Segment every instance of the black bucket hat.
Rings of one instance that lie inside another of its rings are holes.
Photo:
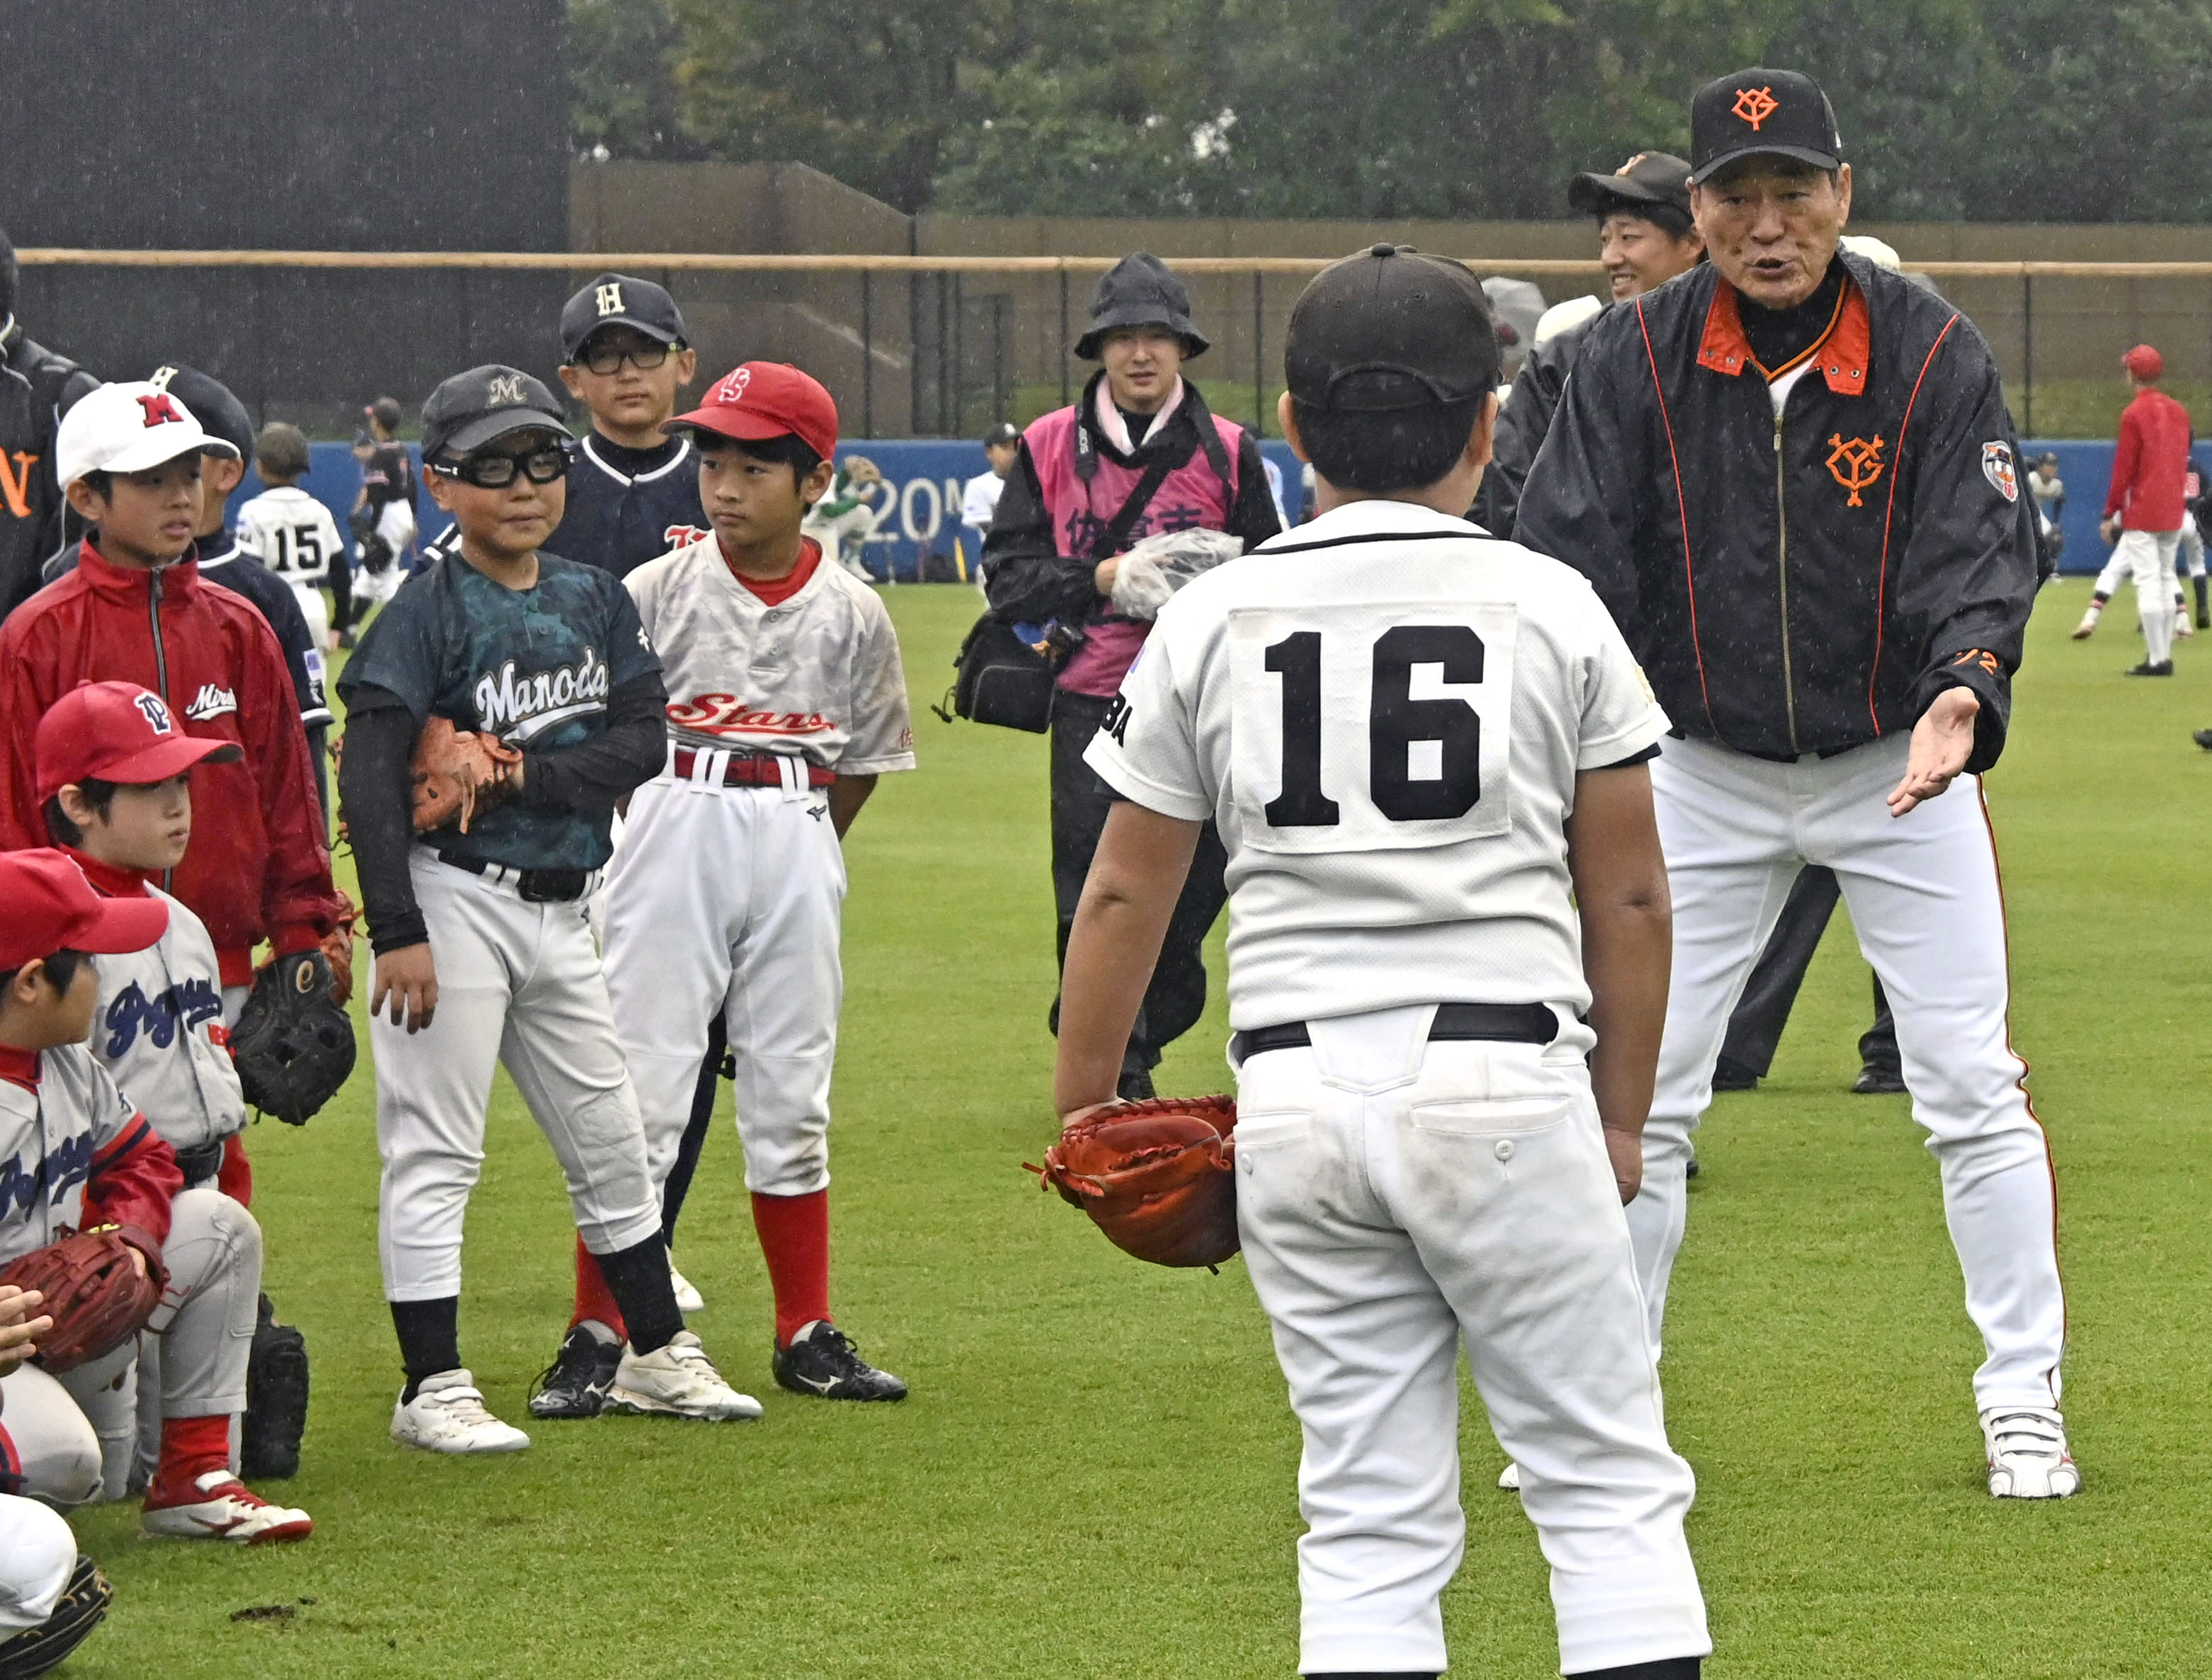
[[[1101,277],[1091,300],[1091,323],[1074,346],[1079,359],[1097,360],[1103,337],[1116,328],[1149,326],[1164,327],[1182,339],[1187,359],[1195,359],[1210,347],[1210,341],[1192,324],[1188,287],[1158,258],[1140,250],[1127,255]]]

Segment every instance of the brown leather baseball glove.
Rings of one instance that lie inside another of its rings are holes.
[[[340,888],[337,892],[344,911],[332,930],[321,940],[319,947],[330,967],[331,977],[330,994],[332,1002],[343,1008],[350,1001],[354,985],[353,965],[355,932],[360,911],[349,896]]]
[[[38,1339],[37,1362],[52,1373],[64,1373],[106,1354],[143,1328],[159,1304],[166,1277],[158,1259],[134,1249],[112,1226],[73,1233],[16,1259],[0,1270],[0,1281],[42,1294],[41,1312],[54,1318],[53,1328]],[[131,1258],[135,1251],[144,1257],[146,1275],[141,1277]]]
[[[1135,1257],[1166,1266],[1214,1268],[1238,1251],[1232,1138],[1237,1114],[1233,1098],[1212,1096],[1192,1099],[1160,1099],[1094,1109],[1067,1125],[1036,1172],[1042,1188],[1056,1188],[1065,1200],[1085,1211],[1111,1242]]]
[[[412,761],[413,828],[421,834],[456,823],[464,834],[475,812],[497,803],[506,792],[501,780],[502,770],[520,761],[522,755],[489,733],[460,731],[444,716],[433,715],[420,732]]]

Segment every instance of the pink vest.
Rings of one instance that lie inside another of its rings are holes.
[[[1121,466],[1102,453],[1096,457],[1096,471],[1087,483],[1077,473],[1074,440],[1078,408],[1072,406],[1045,415],[1028,427],[1024,439],[1060,555],[1085,557],[1144,475],[1141,469]],[[1225,529],[1237,494],[1234,480],[1243,431],[1236,423],[1209,414],[1229,463],[1231,483],[1224,484],[1200,447],[1164,478],[1130,532],[1129,544],[1159,532],[1195,528]],[[1058,688],[1101,698],[1115,695],[1152,626],[1109,612],[1085,626],[1087,638],[1056,678]]]

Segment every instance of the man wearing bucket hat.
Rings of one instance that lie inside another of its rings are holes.
[[[1641,152],[1611,173],[1583,172],[1572,178],[1566,190],[1570,207],[1595,220],[1612,303],[1632,300],[1704,260],[1704,242],[1691,220],[1688,190],[1689,164],[1682,158],[1659,152]],[[1473,517],[1494,534],[1510,537],[1522,485],[1543,442],[1577,354],[1602,307],[1582,298],[1578,320],[1572,302],[1554,307],[1567,318],[1562,326],[1555,311],[1547,311],[1498,419],[1493,458]]]
[[[1255,441],[1243,428],[1213,415],[1181,369],[1210,346],[1192,320],[1187,287],[1158,258],[1140,251],[1121,259],[1100,279],[1077,356],[1103,362],[1076,404],[1046,415],[1026,429],[994,516],[983,553],[993,612],[1007,623],[1056,624],[1073,650],[1056,675],[1050,759],[1053,874],[1061,953],[1114,794],[1083,758],[1152,626],[1115,612],[1110,599],[1120,556],[1147,534],[1194,528],[1227,531],[1251,547],[1281,529]],[[1147,1097],[1163,1047],[1194,1025],[1205,1005],[1202,941],[1225,901],[1222,844],[1207,824],[1129,1043],[1120,1083],[1123,1097]]]

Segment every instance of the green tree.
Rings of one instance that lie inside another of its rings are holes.
[[[685,129],[673,70],[684,36],[667,0],[570,0],[571,132],[578,155],[655,159],[696,157],[700,150]]]

